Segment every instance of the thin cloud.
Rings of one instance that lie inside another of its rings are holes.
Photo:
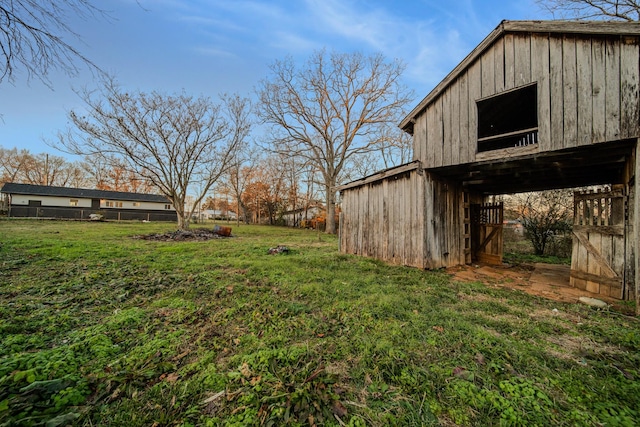
[[[318,26],[328,33],[340,36],[349,40],[352,46],[361,46],[360,50],[368,50],[379,51],[391,58],[402,58],[407,65],[406,77],[421,88],[434,86],[454,64],[464,57],[470,46],[463,41],[458,31],[453,27],[453,23],[438,22],[427,14],[423,20],[416,21],[415,16],[403,17],[394,9],[384,9],[380,7],[366,10],[357,9],[358,3],[333,0],[306,0],[307,6],[317,20],[323,23]]]
[[[220,49],[213,47],[206,47],[203,46],[199,47],[192,47],[192,51],[202,55],[216,57],[235,58],[238,56],[234,53],[226,50]]]
[[[269,43],[269,45],[279,50],[291,53],[307,53],[322,48],[323,44],[316,41],[291,32],[278,31],[272,34],[273,38]]]

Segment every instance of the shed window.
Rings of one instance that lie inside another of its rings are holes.
[[[171,204],[165,204],[165,210],[167,210],[171,209]]]
[[[537,91],[537,84],[533,84],[518,89],[509,91],[495,96],[477,101],[478,121],[478,152],[482,152],[511,147],[523,147],[538,143]]]
[[[77,207],[79,203],[78,199],[70,199],[70,206],[75,207]]]
[[[139,207],[140,206],[140,202],[133,202],[133,206],[135,207]]]

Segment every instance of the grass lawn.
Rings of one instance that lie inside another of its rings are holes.
[[[599,311],[583,305],[556,303],[515,291],[473,283],[454,283],[442,272],[386,265],[374,260],[338,254],[336,236],[319,235],[313,231],[251,226],[233,227],[233,238],[194,242],[167,242],[133,239],[135,235],[171,231],[171,224],[59,222],[53,221],[0,220],[0,425],[93,426],[282,426],[492,425],[519,426],[633,426],[640,420],[640,321],[612,311]],[[289,254],[268,255],[268,248],[286,244]]]

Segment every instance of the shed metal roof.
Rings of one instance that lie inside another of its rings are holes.
[[[605,35],[624,36],[640,36],[640,22],[582,21],[564,21],[560,20],[544,21],[513,21],[503,20],[496,28],[447,75],[401,122],[399,127],[412,135],[415,118],[449,86],[460,75],[496,41],[506,33],[536,33],[559,34]]]
[[[153,194],[146,194],[103,190],[59,187],[16,183],[15,183],[5,183],[0,192],[7,194],[62,197],[96,199],[102,199],[146,202],[171,203],[165,196]]]

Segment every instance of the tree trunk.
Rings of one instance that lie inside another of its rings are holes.
[[[178,230],[188,230],[189,228],[189,222],[185,217],[184,213],[178,213],[177,216],[178,226]]]
[[[333,190],[334,186],[332,185],[325,186],[326,202],[326,223],[325,232],[329,234],[336,234],[335,213],[335,191]]]
[[[179,208],[180,205],[174,202],[173,204],[176,210],[178,227],[178,230],[188,230],[189,228],[189,219],[190,218],[186,217],[184,208]]]

